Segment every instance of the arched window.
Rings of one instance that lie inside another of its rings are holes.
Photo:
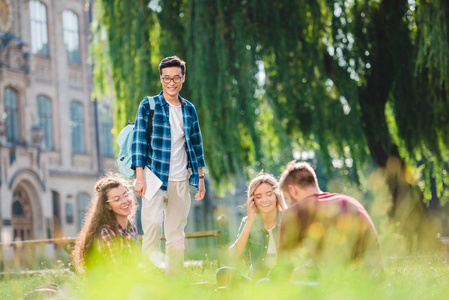
[[[47,17],[46,6],[38,0],[31,0],[29,4],[30,17],[31,27],[32,51],[33,53],[45,56],[49,56],[48,39],[47,21]]]
[[[109,109],[105,107],[104,107],[100,109],[100,113],[99,117],[100,121],[100,144],[101,154],[104,156],[112,157],[114,156],[113,149],[113,141],[112,128],[113,124]]]
[[[13,195],[11,209],[11,220],[12,232],[14,232],[14,241],[18,238],[22,240],[29,239],[33,239],[33,209],[30,202],[27,194],[23,187],[19,186],[14,190]]]
[[[24,215],[23,208],[22,204],[18,201],[14,201],[12,208],[13,216],[22,216]]]
[[[84,193],[80,193],[77,197],[77,202],[78,222],[78,230],[81,230],[83,223],[84,218],[87,211],[89,201],[89,197],[88,195]]]
[[[72,147],[72,151],[76,153],[85,153],[84,134],[84,121],[83,108],[81,104],[75,101],[71,101],[71,123]]]
[[[7,141],[11,143],[18,143],[20,138],[19,133],[19,120],[18,101],[17,92],[11,88],[7,87],[4,94],[5,98],[4,106],[5,104],[6,121]]]
[[[63,32],[68,62],[75,63],[80,64],[79,30],[78,23],[78,19],[76,14],[69,10],[65,10],[62,15],[63,23]]]
[[[44,144],[46,149],[53,149],[52,128],[52,114],[51,103],[50,99],[42,95],[37,96],[38,108],[38,117],[40,126],[43,130],[45,143]]]

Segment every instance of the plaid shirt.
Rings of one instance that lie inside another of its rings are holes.
[[[151,135],[151,147],[147,150],[147,144],[146,133],[148,121],[148,115],[150,110],[148,97],[144,98],[139,107],[136,116],[132,147],[132,168],[148,166],[163,183],[161,189],[166,191],[168,182],[170,166],[170,159],[171,135],[169,119],[169,105],[164,98],[161,91],[160,95],[154,96],[155,106],[153,120],[153,127]],[[187,155],[187,168],[191,170],[191,174],[189,183],[198,189],[199,179],[198,169],[205,167],[201,134],[196,110],[193,104],[179,96],[182,108],[185,139],[185,147]]]
[[[116,238],[116,234],[113,229],[110,225],[103,225],[100,234],[101,239],[98,240],[98,249],[99,251],[107,261],[112,263],[123,262],[129,257],[132,252],[137,250],[139,245],[138,234],[137,228],[135,222],[131,219],[129,219],[127,229],[123,228],[119,223],[118,226],[119,238]]]

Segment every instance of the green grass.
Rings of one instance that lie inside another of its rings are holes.
[[[219,266],[216,261],[209,261],[200,266],[186,268],[183,278],[167,278],[162,272],[155,270],[129,270],[125,267],[119,269],[115,276],[108,276],[103,273],[92,275],[86,278],[64,270],[68,266],[61,265],[58,272],[52,272],[45,270],[37,274],[17,277],[4,277],[0,282],[0,299],[17,299],[36,287],[51,283],[59,284],[66,295],[79,299],[196,299],[255,299],[259,298],[288,299],[441,299],[447,299],[449,295],[449,268],[446,260],[442,255],[423,256],[398,258],[385,260],[386,279],[382,282],[377,282],[358,274],[343,270],[322,275],[320,284],[316,286],[297,285],[286,282],[270,282],[258,285],[250,284],[243,285],[230,289],[217,288],[214,275]]]

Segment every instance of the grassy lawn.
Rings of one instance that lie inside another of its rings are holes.
[[[390,299],[449,299],[449,268],[446,260],[443,256],[435,255],[429,256],[405,257],[385,260],[386,274],[386,280],[380,283],[350,272],[340,271],[334,274],[326,274],[322,277],[321,284],[314,286],[308,286],[283,282],[270,282],[256,285],[252,284],[243,284],[232,289],[217,288],[214,275],[219,266],[216,261],[206,261],[200,266],[192,266],[185,269],[185,276],[181,278],[166,278],[162,272],[154,270],[140,271],[122,269],[116,276],[107,276],[103,274],[94,274],[87,278],[79,276],[70,271],[61,263],[60,267],[53,271],[47,270],[31,275],[3,277],[0,282],[0,299],[18,299],[34,288],[50,283],[57,283],[69,298],[84,299],[237,299],[273,298],[274,299]]]

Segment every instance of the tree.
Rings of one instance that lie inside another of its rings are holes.
[[[440,196],[449,183],[447,173],[448,161],[449,115],[447,92],[449,71],[448,34],[449,7],[445,0],[412,2],[405,0],[294,0],[262,1],[250,0],[132,1],[102,0],[99,5],[105,13],[99,16],[100,24],[106,28],[117,102],[118,128],[122,127],[121,119],[132,119],[141,97],[157,89],[157,64],[164,55],[178,54],[187,60],[187,84],[182,93],[197,106],[201,123],[208,168],[217,186],[222,187],[236,175],[242,175],[244,167],[261,168],[274,172],[289,159],[292,147],[296,145],[315,145],[320,150],[328,173],[332,173],[332,159],[351,159],[354,179],[359,181],[362,175],[360,166],[371,161],[383,171],[392,196],[391,216],[402,222],[404,232],[418,232],[420,236],[428,235],[425,199],[430,199],[430,178],[435,177],[436,192]],[[420,186],[414,175],[419,166],[427,184]],[[265,75],[264,83],[256,78]]]
[[[447,115],[447,73],[442,72],[445,65],[438,66],[431,64],[424,65],[423,52],[425,48],[422,41],[423,33],[429,26],[436,31],[430,24],[422,21],[429,9],[435,9],[435,3],[421,2],[421,6],[410,6],[407,1],[389,1],[385,0],[375,5],[357,3],[348,10],[342,1],[335,1],[333,6],[338,5],[351,14],[333,21],[339,22],[353,18],[353,26],[349,25],[342,37],[349,39],[352,34],[355,43],[350,47],[342,43],[342,57],[347,61],[355,58],[360,62],[355,64],[358,68],[357,92],[355,96],[358,100],[361,116],[360,120],[367,142],[369,152],[376,165],[383,170],[391,193],[393,202],[390,215],[401,221],[402,231],[408,234],[417,233],[420,238],[432,236],[430,223],[425,212],[424,196],[413,177],[412,171],[409,167],[414,164],[421,163],[425,165],[424,172],[427,182],[425,192],[430,195],[429,176],[435,176],[439,184],[437,189],[440,196],[444,186],[444,154],[449,149],[442,142],[448,138],[449,125]],[[340,75],[336,65],[334,56],[333,67],[327,69],[327,73],[330,79]],[[437,43],[433,45],[443,61],[449,56],[441,50],[441,44]],[[413,12],[417,7],[421,8],[420,23],[416,21],[416,16]],[[446,19],[441,18],[443,28],[447,28],[447,4],[446,6]],[[339,29],[343,26],[338,26],[333,38],[338,40]],[[438,165],[436,172],[431,173],[431,165]],[[440,42],[444,45],[448,38],[447,34]],[[440,80],[436,86],[432,77],[436,77]],[[339,89],[344,96],[345,89]],[[351,72],[349,65],[346,71]]]

